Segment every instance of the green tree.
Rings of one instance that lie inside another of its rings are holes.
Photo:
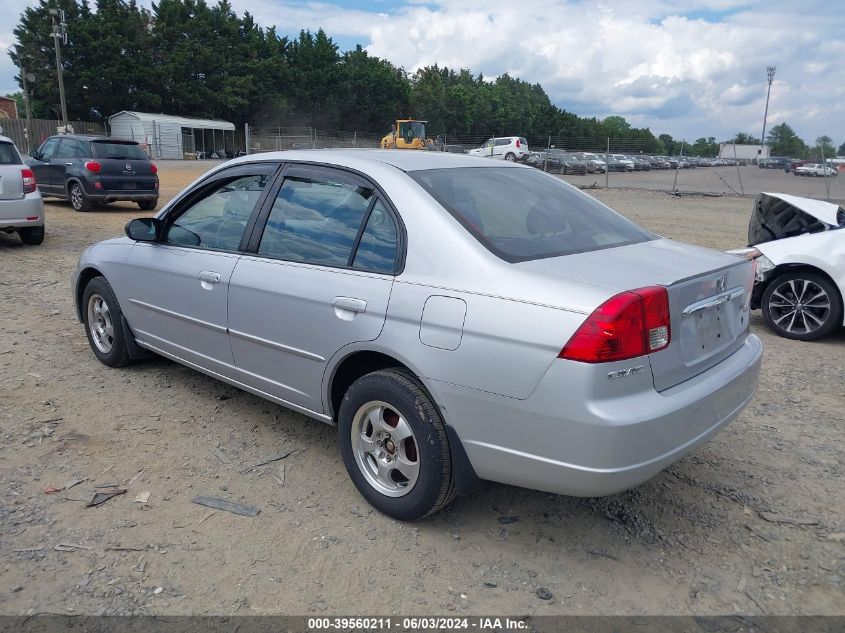
[[[837,153],[837,156],[845,156],[845,142],[843,142],[843,144],[839,146]]]
[[[390,122],[407,112],[409,106],[410,86],[404,71],[387,61],[370,55],[359,45],[355,50],[344,53],[340,61],[339,71],[336,126],[342,130],[381,131]]]
[[[730,140],[729,143],[739,144],[756,145],[760,145],[760,140],[752,135],[747,133],[742,132],[738,132],[733,139]]]
[[[823,155],[826,158],[833,158],[836,154],[832,139],[826,135],[822,135],[815,140],[815,150],[819,151],[820,157]]]
[[[807,152],[807,147],[803,140],[799,138],[792,128],[786,123],[782,123],[772,128],[767,138],[767,143],[770,148],[770,155],[777,156],[804,157]]]

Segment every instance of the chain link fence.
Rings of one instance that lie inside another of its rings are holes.
[[[557,175],[582,188],[611,188],[647,190],[684,195],[739,195],[752,196],[764,191],[774,191],[818,199],[845,200],[845,177],[839,178],[838,174],[824,177],[803,177],[783,168],[765,169],[745,160],[690,155],[690,146],[684,140],[679,143],[671,154],[657,153],[655,139],[547,136],[543,137],[519,137],[526,141],[529,151],[524,160],[528,165]],[[247,126],[245,134],[248,153],[297,149],[356,148],[379,148],[382,137],[389,132],[374,132],[323,130],[311,127],[273,127],[251,128]],[[440,151],[463,153],[480,147],[491,137],[487,135],[450,135],[430,130],[428,134]]]

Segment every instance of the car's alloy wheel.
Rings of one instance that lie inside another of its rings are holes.
[[[444,423],[438,410],[418,380],[405,369],[391,368],[366,374],[353,383],[345,393],[337,415],[340,450],[349,476],[362,496],[379,511],[398,520],[416,520],[438,511],[453,499],[455,492],[451,453]]]
[[[763,295],[762,305],[764,320],[779,334],[787,338],[802,340],[813,340],[826,335],[839,325],[842,319],[842,302],[835,287],[825,278],[815,273],[799,272],[785,274],[772,281],[767,287]]]
[[[97,349],[104,354],[108,354],[114,346],[114,340],[115,328],[109,307],[105,300],[98,294],[92,293],[89,298],[87,307],[88,313],[88,327],[93,342]]]
[[[505,160],[511,162],[515,161],[515,155],[512,153],[507,153],[505,157]]]
[[[394,408],[382,401],[371,401],[362,405],[355,414],[351,429],[350,440],[353,446],[356,464],[369,484],[381,493],[391,497],[401,497],[411,492],[419,476],[420,465],[416,439],[410,426]]]
[[[89,282],[84,291],[82,299],[83,317],[87,337],[92,350],[97,358],[107,366],[118,367],[127,364],[130,360],[128,349],[122,325],[122,313],[117,300],[111,287],[103,277],[96,277]]]
[[[69,193],[70,201],[73,208],[77,211],[90,211],[91,205],[82,188],[77,182],[70,185]]]

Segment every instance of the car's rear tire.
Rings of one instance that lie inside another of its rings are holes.
[[[18,233],[21,240],[24,244],[31,245],[41,245],[45,236],[45,226],[39,226],[37,227],[26,227],[18,229]]]
[[[140,209],[144,211],[151,211],[155,209],[157,205],[158,201],[156,200],[145,200],[141,201],[138,201],[137,204]]]
[[[85,193],[81,185],[76,182],[69,184],[68,193],[71,204],[75,211],[80,212],[85,212],[90,211],[92,207],[92,203]]]
[[[350,477],[361,495],[379,511],[398,520],[413,521],[437,512],[456,496],[450,448],[444,423],[437,408],[417,380],[405,370],[391,368],[367,374],[352,384],[344,395],[338,414],[338,430],[340,451]]]
[[[508,152],[505,156],[505,161],[513,162],[516,158],[514,153]]]
[[[829,334],[842,324],[843,312],[842,298],[834,284],[822,275],[809,271],[798,271],[787,273],[779,276],[768,284],[762,296],[761,306],[764,319],[769,327],[779,335],[786,338],[806,341],[819,339]]]
[[[122,311],[113,290],[104,277],[98,276],[89,281],[83,293],[82,304],[83,321],[90,346],[96,357],[104,364],[110,367],[120,367],[129,363],[131,359],[122,325]]]

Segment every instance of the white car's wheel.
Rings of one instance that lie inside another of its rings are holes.
[[[767,286],[762,298],[762,311],[765,322],[778,334],[786,338],[801,340],[814,340],[825,336],[842,324],[843,305],[841,297],[835,285],[822,275],[809,271],[798,271],[784,274],[776,278]]]

